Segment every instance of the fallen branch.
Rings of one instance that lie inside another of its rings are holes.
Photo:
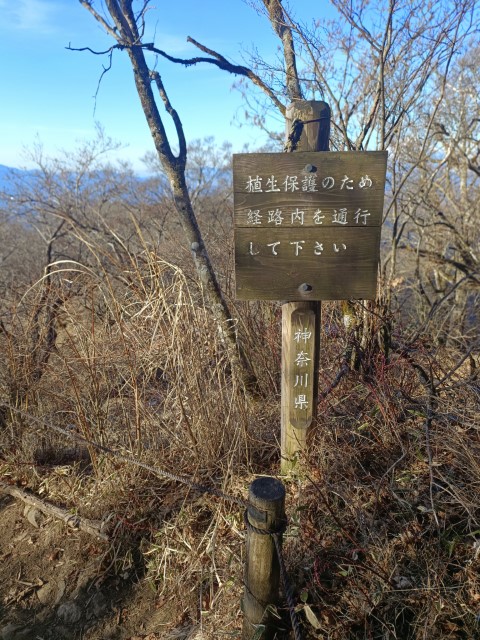
[[[13,497],[23,501],[23,502],[36,508],[41,512],[61,520],[71,528],[83,531],[105,541],[109,540],[108,536],[102,532],[102,525],[100,522],[87,519],[71,513],[65,509],[53,505],[44,501],[32,494],[17,487],[0,482],[0,491]]]

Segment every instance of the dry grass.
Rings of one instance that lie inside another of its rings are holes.
[[[152,586],[156,607],[174,608],[175,614],[162,628],[162,638],[222,638],[240,630],[244,532],[239,508],[118,460],[91,446],[78,445],[48,427],[54,425],[133,456],[142,462],[191,477],[196,481],[243,497],[255,473],[278,473],[280,305],[253,303],[238,303],[238,331],[258,375],[261,399],[246,398],[232,373],[220,334],[191,270],[164,260],[138,233],[136,251],[122,261],[103,246],[88,245],[93,257],[88,265],[58,263],[51,266],[48,277],[30,288],[12,308],[0,334],[3,476],[87,517],[107,519],[113,541],[103,561],[104,572],[124,572],[139,566]],[[285,538],[286,561],[297,593],[305,637],[338,640],[417,640],[479,638],[480,587],[478,577],[480,542],[478,353],[448,347],[434,348],[425,341],[402,347],[402,335],[388,362],[375,351],[364,353],[363,369],[349,372],[322,401],[308,451],[295,478],[286,478],[290,526]],[[324,304],[321,389],[328,388],[342,365],[347,339],[336,304]],[[227,283],[231,280],[228,266],[220,267]],[[56,333],[53,347],[47,338],[53,325]]]

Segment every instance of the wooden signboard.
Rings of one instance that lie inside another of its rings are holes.
[[[386,171],[387,152],[297,152],[287,153],[234,154],[233,158],[236,294],[238,299],[297,301],[301,300],[370,299],[375,298]]]
[[[315,344],[318,339],[316,332],[315,314],[313,310],[300,308],[293,311],[288,320],[288,324],[283,327],[284,341],[284,366],[282,372],[288,395],[285,399],[288,410],[288,420],[297,429],[307,428],[312,422],[314,403],[313,385],[316,377],[315,366]]]

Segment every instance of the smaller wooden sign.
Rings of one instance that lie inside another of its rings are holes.
[[[284,372],[286,379],[286,386],[289,390],[288,404],[289,408],[289,421],[296,428],[307,428],[311,423],[313,415],[314,401],[313,387],[315,363],[315,313],[311,310],[296,310],[291,315],[288,334],[288,352],[285,358],[286,368]]]
[[[387,152],[297,152],[278,154],[236,154],[233,159],[234,183],[236,293],[238,299],[286,300],[366,299],[375,297],[385,183]]]

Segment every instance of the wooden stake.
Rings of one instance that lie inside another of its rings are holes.
[[[274,542],[271,535],[258,533],[248,526],[247,532],[245,578],[245,589],[242,605],[244,616],[242,640],[251,640],[255,638],[266,640],[273,637],[275,630],[275,621],[274,608],[279,602],[280,569]],[[264,531],[279,531],[285,520],[285,490],[282,482],[270,477],[261,477],[252,482],[249,491],[249,506],[247,510],[248,523],[257,529]]]
[[[281,472],[287,473],[292,471],[299,453],[305,450],[309,428],[315,420],[317,415],[318,381],[320,342],[321,303],[308,300],[309,284],[305,283],[298,294],[304,299],[282,305],[282,373],[281,404]],[[286,115],[287,133],[287,147],[293,151],[329,151],[330,109],[326,102],[297,100],[288,106]]]

